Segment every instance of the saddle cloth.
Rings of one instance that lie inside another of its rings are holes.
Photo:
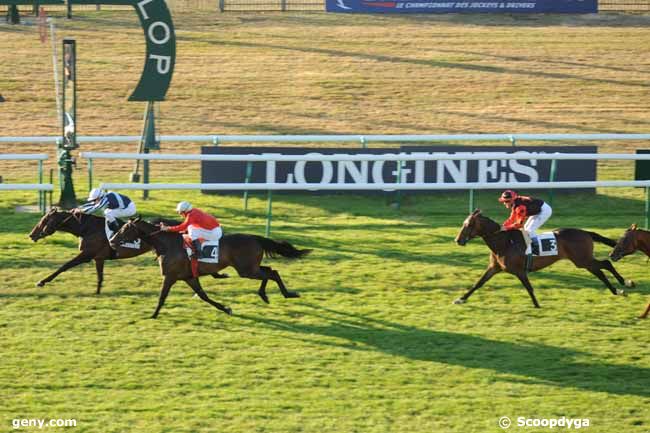
[[[199,240],[201,243],[201,252],[202,257],[197,261],[205,263],[219,263],[219,246],[218,242],[210,241],[206,241],[200,237]],[[188,258],[192,256],[193,248],[190,236],[183,236],[184,246],[187,252]]]
[[[557,243],[556,235],[552,232],[546,232],[538,235],[538,236],[531,239],[531,243],[532,251],[533,255],[538,256],[554,256],[558,254]]]
[[[139,249],[141,248],[141,240],[139,239],[135,239],[134,241],[130,242],[124,242],[120,243],[120,246],[124,248]],[[115,233],[109,228],[107,224],[105,226],[105,230],[108,241],[112,238]],[[125,224],[122,220],[118,219],[116,219],[120,227],[121,227]]]

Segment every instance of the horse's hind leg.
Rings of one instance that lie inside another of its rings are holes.
[[[532,286],[526,274],[524,274],[518,275],[520,274],[516,275],[525,287],[527,289],[528,293],[531,298],[533,303],[536,308],[540,308],[540,306],[534,294],[534,291]]]
[[[268,279],[264,278],[266,279],[262,279],[260,287],[258,290],[258,294],[263,301],[268,304],[270,303],[268,297],[266,293],[266,284],[267,286]]]
[[[268,267],[269,272],[270,271],[271,275],[269,278],[277,283],[279,287],[281,292],[285,298],[296,298],[300,297],[299,293],[294,291],[288,291],[282,280],[278,271],[272,269],[272,268]]]
[[[609,260],[604,260],[600,261],[601,265],[601,269],[603,268],[607,270],[612,273],[612,274],[617,280],[620,284],[630,288],[635,286],[634,280],[625,280],[617,271]]]
[[[161,290],[157,307],[151,318],[156,319],[167,297],[171,287],[177,281],[167,276],[165,276]]]
[[[86,256],[86,252],[81,252],[76,256],[72,259],[63,265],[56,271],[47,277],[41,280],[37,284],[37,286],[41,287],[55,278],[61,273],[80,264],[89,262],[93,258]]]
[[[97,276],[97,285],[96,294],[100,294],[101,289],[103,281],[104,261],[104,259],[95,259],[95,264]]]
[[[640,317],[642,319],[643,319],[647,318],[650,313],[650,303],[648,303],[644,312]]]
[[[475,291],[485,284],[488,280],[501,271],[501,268],[497,266],[490,266],[484,273],[480,279],[469,289],[469,291],[459,298],[453,301],[454,304],[464,304],[467,300],[473,293]]]
[[[192,278],[185,281],[194,291],[199,297],[199,298],[208,303],[227,314],[232,316],[232,311],[230,308],[223,305],[210,299],[201,286],[198,278]]]
[[[625,293],[622,291],[618,291],[610,282],[601,270],[601,266],[598,260],[593,260],[592,262],[586,269],[594,275],[603,282],[613,295],[621,294]]]

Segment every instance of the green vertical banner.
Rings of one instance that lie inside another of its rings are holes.
[[[141,0],[133,3],[140,20],[145,35],[146,49],[146,55],[144,69],[137,87],[129,98],[130,101],[160,101],[164,100],[172,78],[174,68],[176,51],[176,43],[175,34],[170,12],[164,0]]]
[[[130,101],[163,101],[171,82],[175,63],[176,49],[176,42],[175,33],[170,11],[164,0],[68,0],[68,4],[85,4],[128,5],[133,6],[137,13],[145,36],[146,49],[145,64],[138,85],[129,98]]]

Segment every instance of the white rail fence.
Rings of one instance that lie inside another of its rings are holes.
[[[37,173],[38,179],[38,183],[30,184],[12,184],[0,183],[0,191],[33,190],[38,191],[38,204],[40,212],[44,212],[46,206],[45,193],[49,191],[53,191],[53,186],[51,183],[47,184],[43,184],[43,161],[48,159],[48,154],[0,154],[0,160],[23,161],[38,161],[38,169]]]
[[[206,142],[216,145],[224,143],[278,143],[282,142],[293,143],[353,142],[360,143],[363,147],[372,142],[415,142],[458,141],[507,141],[514,145],[519,141],[645,141],[650,140],[650,134],[644,133],[617,134],[611,133],[594,133],[592,134],[455,134],[389,135],[364,134],[350,135],[205,135],[165,135],[157,136],[156,140],[163,142]],[[77,143],[123,143],[127,142],[136,143],[141,140],[141,136],[133,135],[129,136],[77,136]],[[0,143],[8,143],[55,144],[61,141],[61,136],[10,136],[0,138]]]
[[[243,190],[265,190],[269,193],[267,217],[267,236],[270,232],[271,210],[271,191],[283,191],[372,190],[377,191],[470,190],[469,210],[474,206],[474,190],[489,189],[523,188],[530,189],[545,189],[615,187],[642,187],[646,189],[646,211],[648,207],[648,193],[650,189],[650,181],[572,181],[558,182],[553,180],[546,182],[477,182],[443,183],[407,182],[399,181],[402,177],[398,174],[396,183],[356,183],[352,184],[338,183],[280,183],[274,182],[250,183],[247,177],[244,183],[152,183],[148,184],[118,183],[100,183],[102,188],[122,190]],[[349,154],[327,155],[318,154],[296,155],[268,154],[231,155],[181,154],[147,154],[83,152],[80,156],[91,161],[95,159],[111,159],[177,161],[230,161],[261,162],[298,161],[327,163],[334,161],[397,161],[400,168],[404,161],[475,160],[552,160],[551,174],[556,161],[567,160],[650,160],[650,154],[578,154],[513,152],[515,153],[491,152],[469,153],[430,153],[370,154]]]

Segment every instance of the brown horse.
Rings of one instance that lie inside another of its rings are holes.
[[[455,300],[455,304],[465,303],[472,293],[483,285],[496,274],[502,271],[515,275],[521,282],[527,290],[535,307],[540,308],[529,280],[525,268],[526,258],[524,254],[525,248],[523,237],[520,231],[502,231],[500,224],[482,215],[478,209],[467,217],[455,241],[462,246],[475,237],[482,237],[484,241],[491,250],[490,261],[487,269],[479,280],[461,297]],[[586,269],[597,277],[608,287],[612,294],[625,294],[622,290],[618,291],[613,287],[601,269],[605,269],[612,273],[621,284],[630,286],[634,283],[630,281],[626,282],[608,260],[598,260],[593,257],[593,242],[597,241],[612,246],[615,242],[596,233],[573,228],[562,228],[554,231],[557,239],[558,256],[533,257],[532,272],[546,267],[562,259],[568,259],[573,262],[576,267]]]
[[[631,254],[639,250],[646,254],[646,256],[650,257],[650,232],[638,229],[636,224],[633,224],[617,242],[609,256],[615,262],[619,260],[623,257]],[[644,312],[639,318],[647,318],[650,313],[650,303],[648,303]]]
[[[80,253],[64,264],[52,274],[38,282],[37,286],[41,287],[55,278],[61,273],[80,264],[94,260],[97,276],[97,284],[96,293],[99,294],[101,290],[103,279],[104,261],[115,259],[124,259],[139,256],[152,249],[151,245],[143,241],[138,249],[119,246],[113,250],[110,246],[105,233],[105,218],[82,214],[76,215],[67,211],[52,208],[49,212],[45,214],[32,230],[29,236],[34,242],[60,231],[69,233],[80,238],[79,248]],[[172,225],[177,223],[173,221],[163,221]],[[214,277],[219,278],[224,276],[216,275]]]
[[[216,273],[229,266],[233,266],[241,277],[262,280],[258,294],[264,302],[269,303],[265,288],[269,279],[275,281],[284,297],[289,298],[299,297],[298,293],[287,290],[278,272],[270,267],[260,265],[264,255],[271,257],[278,255],[291,259],[299,259],[310,253],[308,249],[298,250],[286,241],[279,242],[264,237],[244,234],[223,235],[220,241],[218,263],[199,263],[199,276]],[[111,238],[111,245],[139,238],[153,246],[157,255],[163,277],[163,282],[158,304],[152,318],[157,317],[172,286],[179,280],[185,281],[203,301],[230,315],[232,309],[210,299],[201,286],[199,278],[193,276],[189,259],[180,234],[160,231],[158,226],[137,218],[129,221]]]

